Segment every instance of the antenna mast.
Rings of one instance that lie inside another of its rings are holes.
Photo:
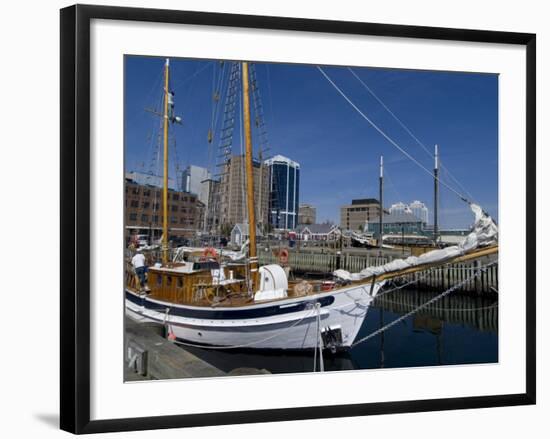
[[[380,158],[380,165],[379,188],[379,200],[380,204],[379,223],[379,248],[382,249],[383,243],[383,216],[384,212],[383,205],[383,155]]]
[[[436,245],[439,237],[438,222],[438,215],[439,193],[439,161],[438,146],[436,143],[435,147],[434,162],[434,241]]]

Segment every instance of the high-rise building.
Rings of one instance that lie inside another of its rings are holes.
[[[350,205],[341,206],[341,217],[340,222],[341,228],[351,230],[364,230],[365,224],[370,221],[373,217],[378,217],[380,213],[380,204],[378,200],[371,198],[365,199],[354,199]]]
[[[298,225],[300,168],[299,163],[281,155],[277,155],[263,162],[269,167],[269,189],[270,193],[269,208],[269,222],[274,228],[281,229],[293,229]]]
[[[388,209],[390,213],[410,213],[410,210],[408,205],[402,202],[397,202],[399,203],[392,204],[390,208]]]
[[[428,222],[428,214],[429,214],[427,206],[423,203],[417,200],[415,200],[409,205],[409,209],[410,209],[413,215],[414,215],[422,221],[422,223],[427,224]]]
[[[316,208],[309,204],[300,204],[299,206],[298,221],[298,225],[310,225],[316,223]]]
[[[198,195],[201,202],[205,203],[208,200],[205,198],[200,198],[202,193],[204,197],[208,197],[208,194],[203,191],[202,184],[204,181],[209,179],[212,177],[210,172],[205,168],[194,165],[190,165],[182,172],[181,186],[183,191],[186,192]]]
[[[409,204],[401,202],[396,203],[391,206],[389,210],[390,213],[410,213],[414,215],[422,221],[422,223],[427,224],[429,212],[427,206],[423,203],[417,200],[416,200]]]
[[[203,231],[213,234],[217,234],[219,232],[220,220],[220,180],[209,179],[202,181],[201,190],[199,195],[199,199],[204,200],[204,214],[202,226]]]
[[[219,191],[219,219],[220,227],[224,225],[231,228],[238,223],[247,223],[248,214],[246,202],[247,198],[245,164],[244,156],[239,155],[233,156],[222,166],[222,170]],[[253,165],[254,196],[256,221],[261,231],[268,220],[268,206],[269,194],[268,190],[269,170],[266,165],[254,160]]]

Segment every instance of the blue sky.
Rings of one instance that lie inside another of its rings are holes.
[[[417,199],[425,202],[430,210],[430,222],[433,209],[433,179],[394,147],[354,110],[314,66],[258,63],[256,69],[265,117],[271,154],[281,154],[301,163],[300,202],[316,205],[318,221],[329,220],[339,223],[339,206],[350,203],[353,198],[378,197],[378,164],[380,155],[385,156],[385,207],[399,201],[410,202]],[[441,161],[479,204],[498,220],[498,76],[492,74],[438,72],[352,67],[354,71],[430,151],[435,143],[439,144]],[[221,66],[218,61],[171,59],[171,86],[175,92],[176,113],[183,118],[183,125],[171,128],[175,142],[170,151],[171,175],[191,164],[215,169],[218,139],[211,144],[207,142],[208,130],[212,122],[214,84],[220,76]],[[156,149],[161,120],[144,108],[160,108],[164,58],[131,56],[125,60],[125,167],[127,171],[162,172]],[[322,67],[353,102],[390,137],[426,167],[432,170],[433,160],[386,111],[346,67]],[[442,186],[440,192],[440,224],[444,227],[462,227],[470,225],[473,218],[467,206],[452,192]],[[234,132],[233,151],[239,154],[242,147],[238,125]],[[443,171],[441,179],[463,192]],[[253,132],[253,142],[257,151],[257,133]],[[223,113],[219,107],[218,127]]]

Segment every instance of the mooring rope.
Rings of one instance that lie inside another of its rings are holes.
[[[457,290],[462,286],[481,275],[484,271],[485,273],[489,267],[497,264],[499,262],[496,261],[479,268],[474,275],[471,276],[456,284],[450,288],[409,312],[391,322],[368,335],[354,342],[350,347],[353,348],[359,344],[364,342],[378,335],[402,321],[410,317],[419,311]]]

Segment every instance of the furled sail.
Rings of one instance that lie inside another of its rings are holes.
[[[440,263],[463,255],[477,248],[488,246],[497,242],[498,238],[498,228],[492,218],[483,211],[481,207],[473,203],[470,206],[475,216],[475,222],[471,233],[467,236],[463,242],[458,245],[431,251],[417,257],[411,256],[405,259],[397,259],[381,266],[368,267],[357,273],[351,273],[345,270],[340,269],[333,272],[334,276],[346,281],[357,281],[386,273],[398,271],[417,266],[428,264]]]

